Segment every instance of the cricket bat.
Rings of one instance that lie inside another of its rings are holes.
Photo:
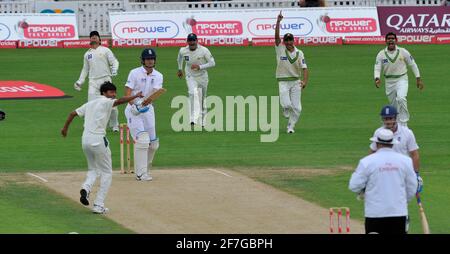
[[[146,106],[151,103],[157,99],[164,93],[167,91],[165,88],[161,88],[159,89],[144,100],[142,104],[144,106]]]
[[[420,195],[417,193],[416,195],[417,201],[419,208],[419,213],[421,221],[423,232],[425,234],[430,234],[429,224],[428,223],[423,207],[421,202]]]

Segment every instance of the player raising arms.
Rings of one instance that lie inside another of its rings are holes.
[[[283,44],[281,44],[280,33],[280,22],[284,19],[280,10],[277,20],[275,31],[275,45],[277,61],[276,77],[279,85],[280,103],[285,117],[289,119],[287,127],[287,133],[294,133],[295,126],[299,119],[302,108],[301,103],[301,91],[307,86],[308,80],[308,71],[303,52],[294,46],[294,36],[289,33],[285,34],[283,38]],[[302,71],[303,75],[303,80],[300,79]]]
[[[406,126],[410,116],[407,106],[408,81],[407,70],[407,64],[411,67],[416,79],[416,85],[421,90],[425,87],[421,79],[419,69],[412,56],[406,49],[397,46],[397,38],[395,33],[387,33],[385,39],[387,47],[379,52],[376,58],[376,62],[374,68],[374,73],[375,85],[378,89],[381,85],[381,81],[380,79],[381,71],[383,71],[385,79],[385,90],[390,104],[394,106],[398,111],[398,123]]]

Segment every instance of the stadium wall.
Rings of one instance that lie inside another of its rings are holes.
[[[111,36],[111,31],[109,21],[109,12],[116,12],[184,10],[213,10],[236,9],[263,9],[272,8],[295,9],[299,8],[298,4],[299,0],[240,0],[221,2],[169,2],[165,3],[145,2],[129,2],[128,0],[94,1],[60,1],[56,2],[50,1],[24,0],[16,0],[12,1],[0,1],[0,14],[25,13],[73,13],[77,14],[78,30],[79,36],[88,36],[90,31],[95,30],[99,31],[102,36]],[[441,0],[326,0],[326,7],[342,7],[397,6],[437,6],[441,4]]]
[[[285,17],[281,30],[282,34],[289,32],[295,34],[297,45],[342,45],[365,44],[384,44],[384,34],[393,31],[398,35],[399,42],[405,44],[447,44],[450,40],[450,7],[439,6],[391,7],[380,7],[371,7],[294,9],[282,10]],[[110,13],[112,38],[105,38],[103,42],[105,46],[118,47],[159,47],[184,46],[187,33],[194,32],[198,34],[200,43],[210,46],[270,46],[274,44],[273,33],[273,26],[276,16],[280,9],[249,9],[247,10],[227,10],[213,11],[209,10],[185,11],[120,12]],[[51,38],[50,35],[60,34],[52,32],[55,27],[49,20],[54,20],[58,14],[3,14],[1,20],[8,21],[4,17],[20,21],[18,25],[13,22],[0,22],[0,48],[89,48],[89,40],[79,40],[75,32],[68,37],[67,33],[60,33],[62,37]],[[76,22],[73,18],[67,20],[65,28],[69,26],[76,29]],[[152,28],[152,38],[145,38],[150,34],[139,30]],[[26,37],[31,32],[26,29],[36,29],[40,30],[34,33],[32,37]],[[60,15],[66,18],[71,17],[66,15]],[[39,33],[44,36],[39,39]],[[57,27],[58,31],[64,27]]]

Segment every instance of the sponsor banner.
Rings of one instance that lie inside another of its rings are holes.
[[[435,38],[435,43],[438,44],[450,44],[450,34],[446,35],[437,35]]]
[[[77,23],[75,14],[0,14],[0,41],[5,40],[30,40],[39,39],[48,40],[52,39],[57,40],[77,40],[78,38]]]
[[[201,45],[208,46],[248,46],[250,41],[246,38],[236,37],[215,37],[213,38],[207,37],[203,38],[198,38],[198,40]]]
[[[401,44],[434,44],[435,42],[435,35],[397,35],[398,43]]]
[[[275,46],[275,41],[274,37],[266,37],[264,38],[252,38],[251,43],[252,46]],[[296,37],[294,39],[294,44],[297,45],[299,44],[299,39],[300,38]]]
[[[321,45],[342,45],[342,38],[340,37],[300,37],[298,40],[298,44],[296,45],[314,45],[312,46]]]
[[[112,47],[123,47],[121,48],[128,47],[152,47],[156,46],[157,42],[157,40],[155,39],[113,39],[112,42]]]
[[[209,21],[200,21],[195,24],[192,28],[192,32],[200,36],[236,36],[241,35],[243,31],[242,22],[238,21],[232,21],[217,21],[213,22]]]
[[[59,97],[63,97],[65,96],[64,92],[52,86],[25,81],[0,81],[0,99],[8,99],[31,98],[42,98]]]
[[[190,33],[195,33],[200,37],[224,37],[263,38],[274,36],[276,20],[281,9],[247,9],[245,10],[204,10],[162,11],[140,12],[110,12],[111,31],[113,39],[140,39],[144,38],[171,39],[185,38]],[[282,36],[286,33],[291,33],[297,37],[341,37],[349,35],[358,36],[379,36],[380,32],[376,7],[357,7],[353,8],[294,8],[282,10],[284,18],[280,26],[280,35]]]
[[[0,48],[17,48],[17,41],[0,41]]]
[[[398,35],[397,37],[399,45],[400,44],[432,44],[436,43],[436,36],[434,35]],[[364,37],[354,36],[356,37],[350,36],[348,36],[344,38],[343,43],[346,44],[376,44],[385,45],[385,37],[383,36],[374,36]]]
[[[252,46],[273,46],[275,45],[275,41],[274,37],[268,37],[264,38],[252,38],[251,42]],[[298,38],[295,38],[295,44],[297,44]]]
[[[186,40],[187,39],[182,38],[180,39],[158,39],[157,42],[157,46],[160,47],[180,47],[185,46],[187,45]]]
[[[347,45],[356,44],[385,44],[385,37],[383,36],[346,36],[343,40],[343,44]]]
[[[18,43],[18,48],[62,48],[63,46],[62,41],[54,40],[20,40]]]
[[[396,7],[390,6],[388,7],[377,7],[381,31],[381,34],[384,35],[389,32],[394,32],[398,35],[425,35],[448,34],[450,33],[450,6],[436,6]]]
[[[66,41],[62,41],[62,46],[65,48],[90,48],[90,40],[70,40]],[[102,39],[101,41],[101,45],[105,47],[109,47],[109,43],[108,40]]]

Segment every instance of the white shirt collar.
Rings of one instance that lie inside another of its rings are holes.
[[[152,73],[148,74],[150,75],[147,74],[147,70],[142,66],[141,65],[141,69],[143,73],[147,76],[153,76],[155,75],[155,70],[154,67]]]

